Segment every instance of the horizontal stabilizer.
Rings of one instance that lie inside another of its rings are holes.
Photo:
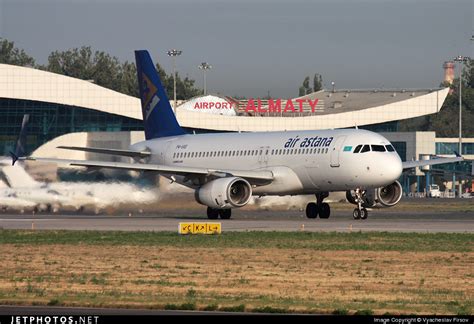
[[[100,148],[86,147],[64,146],[59,146],[56,148],[63,149],[81,151],[94,153],[114,155],[130,157],[136,157],[143,158],[148,157],[152,154],[150,152],[144,151],[139,152],[135,151],[115,149]]]
[[[40,187],[42,184],[34,180],[25,170],[22,166],[17,165],[15,166],[6,166],[1,169],[6,180],[11,188],[29,188]]]

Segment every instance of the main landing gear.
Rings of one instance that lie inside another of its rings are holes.
[[[325,219],[329,218],[330,214],[330,207],[328,203],[323,203],[323,200],[330,194],[327,192],[321,192],[316,194],[316,203],[312,202],[307,204],[306,211],[306,215],[307,217],[312,219],[317,218],[318,214],[321,219]]]
[[[368,212],[366,208],[362,206],[362,205],[364,201],[365,191],[358,188],[355,191],[355,203],[356,203],[358,207],[354,209],[353,214],[353,218],[356,220],[360,219],[365,220],[368,216]]]
[[[219,217],[222,219],[230,219],[232,210],[230,209],[216,209],[209,207],[207,209],[207,213],[208,219],[218,219]]]

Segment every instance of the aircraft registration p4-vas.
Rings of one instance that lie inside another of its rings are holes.
[[[354,219],[367,219],[367,208],[396,206],[402,196],[402,188],[398,180],[404,169],[427,165],[457,162],[463,160],[460,156],[419,161],[402,162],[391,143],[381,135],[366,130],[354,129],[229,133],[187,134],[178,123],[148,51],[140,50],[135,52],[145,134],[146,140],[130,146],[129,151],[104,148],[64,146],[58,148],[131,157],[135,163],[128,163],[24,157],[19,159],[60,163],[72,166],[97,167],[156,172],[173,181],[194,189],[197,202],[207,206],[208,219],[229,219],[233,208],[245,206],[252,196],[314,194],[317,200],[306,205],[307,218],[329,218],[331,206],[323,201],[332,191],[346,191],[349,202],[357,205],[353,212]]]

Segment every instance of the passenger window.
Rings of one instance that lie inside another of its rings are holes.
[[[355,149],[353,153],[359,153],[362,147],[362,145],[358,145]]]
[[[386,148],[388,152],[394,152],[395,150],[393,146],[391,145],[386,145]]]
[[[369,152],[370,150],[370,146],[368,145],[364,145],[360,152],[362,153]]]
[[[375,152],[385,152],[385,147],[382,145],[371,145],[371,150]]]

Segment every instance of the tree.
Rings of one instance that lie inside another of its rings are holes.
[[[437,132],[437,136],[442,137],[457,137],[458,135],[459,120],[457,117],[459,114],[459,77],[453,81],[452,87],[452,93],[448,95],[442,106],[441,111],[437,114],[430,116],[430,124],[428,129]],[[474,65],[471,59],[466,64],[463,70],[462,99],[463,118],[462,129],[463,136],[471,137],[474,136]]]
[[[122,70],[120,86],[120,92],[131,96],[139,97],[139,94],[137,78],[137,72],[136,67],[134,63],[129,63],[127,60],[122,66],[121,70]]]
[[[12,43],[6,39],[0,38],[0,63],[7,64],[22,66],[28,66],[35,67],[35,60],[30,56],[22,49],[16,48],[13,41]]]
[[[321,75],[316,73],[314,76],[313,81],[313,88],[310,87],[310,77],[306,76],[303,82],[301,87],[299,87],[299,96],[303,96],[312,93],[314,90],[314,92],[318,91],[322,89],[322,79]]]
[[[466,84],[466,87],[469,88],[473,89],[474,87],[474,61],[473,59],[469,59],[467,63],[465,64],[464,73],[463,79]]]
[[[202,90],[195,87],[195,80],[190,79],[187,75],[183,80],[178,73],[176,73],[176,96],[177,100],[185,100],[199,95],[203,93]],[[167,75],[163,68],[157,63],[156,68],[160,76],[163,86],[168,94],[168,98],[172,100],[174,96],[174,87],[173,74]]]
[[[110,55],[102,51],[96,51],[93,53],[90,46],[84,46],[80,48],[76,48],[65,51],[55,51],[50,54],[48,58],[48,63],[45,68],[49,71],[84,80],[90,80],[99,85],[119,92],[122,88],[122,66],[117,58]]]
[[[307,78],[306,76],[303,82],[303,86],[305,89],[307,94],[309,89],[310,91],[309,83],[310,79],[308,75]]]
[[[459,121],[458,117],[459,113],[459,77],[453,81],[452,85],[442,84],[440,86],[450,86],[452,91],[446,98],[440,111],[436,114],[399,121],[399,131],[435,131],[438,137],[458,137]],[[463,73],[462,105],[463,113],[463,121],[462,130],[463,136],[470,137],[474,136],[474,69],[472,59],[466,63]]]
[[[43,68],[51,72],[57,73],[85,80],[91,80],[98,85],[133,96],[139,97],[136,67],[134,63],[126,62],[122,64],[117,58],[102,51],[95,51],[94,53],[89,45],[64,51],[55,51],[50,54],[48,58],[48,64]],[[187,77],[183,80],[177,73],[176,82],[177,99],[182,100],[191,98],[201,93],[201,91],[195,87],[195,81]],[[173,98],[174,84],[172,75],[167,75],[164,69],[158,64],[156,64],[156,69],[160,76],[163,86],[167,93],[169,98]]]
[[[310,86],[309,88],[310,77],[308,76],[306,76],[301,87],[299,89],[299,96],[303,96],[308,94],[312,92]]]
[[[315,74],[313,78],[313,91],[316,92],[321,90],[322,88],[322,76],[320,74],[316,73]]]
[[[299,95],[300,97],[305,95],[306,93],[306,89],[302,86],[300,87],[299,88]]]

